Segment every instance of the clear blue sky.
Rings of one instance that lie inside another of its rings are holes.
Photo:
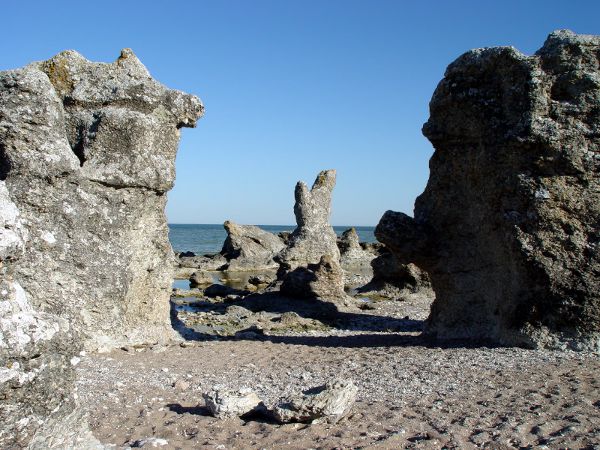
[[[529,55],[539,48],[552,29],[569,28],[579,33],[600,34],[600,1],[333,1],[250,0],[238,1],[120,1],[6,1],[2,6],[1,69],[20,67],[31,61],[46,59],[64,49],[75,49],[92,61],[114,61],[123,47],[131,47],[155,78],[168,86],[199,95],[207,111],[196,129],[184,129],[178,158],[176,188],[169,194],[168,217],[172,223],[220,223],[229,218],[241,223],[293,224],[293,188],[298,179],[310,184],[321,169],[337,168],[338,180],[334,195],[332,222],[337,225],[374,225],[387,208],[412,213],[414,199],[425,187],[432,148],[419,129],[428,118],[428,102],[447,65],[470,48],[511,44]]]

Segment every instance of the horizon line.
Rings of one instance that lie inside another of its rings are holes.
[[[223,226],[223,223],[194,223],[172,222],[167,222],[168,225],[212,225]],[[289,224],[238,224],[240,225],[267,226],[290,227],[297,227],[297,225]],[[357,227],[365,227],[374,228],[378,225],[350,225],[346,224],[342,225],[338,225],[332,224],[333,227],[350,227],[348,228]]]

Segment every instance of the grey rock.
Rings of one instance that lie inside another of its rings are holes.
[[[255,275],[251,277],[248,279],[248,283],[255,286],[267,285],[275,281],[277,277],[273,274],[265,273],[266,274],[261,274]]]
[[[502,344],[600,351],[600,231],[600,71],[598,65],[600,37],[577,35],[569,31],[557,31],[550,35],[541,49],[534,56],[527,56],[510,47],[478,49],[467,52],[449,66],[430,103],[430,118],[422,130],[436,148],[430,162],[431,173],[426,189],[416,202],[414,219],[400,213],[386,212],[375,231],[378,239],[391,249],[401,263],[414,262],[429,273],[436,296],[426,328],[428,334],[442,338],[488,339]]]
[[[73,51],[66,51],[47,61],[32,64],[24,68],[0,73],[0,168],[12,199],[19,209],[31,236],[27,253],[14,264],[14,271],[35,309],[56,313],[83,331],[86,349],[117,348],[127,343],[158,339],[170,339],[173,334],[169,319],[169,296],[171,289],[173,253],[170,246],[164,212],[166,193],[173,185],[175,156],[181,127],[194,125],[204,108],[196,97],[166,88],[151,78],[146,69],[129,49],[125,49],[113,64],[92,63]]]
[[[285,274],[280,289],[282,294],[292,297],[303,298],[316,298],[335,303],[346,304],[348,297],[344,290],[344,274],[342,269],[338,262],[329,255],[324,255],[321,259],[318,264],[309,264],[308,267],[299,267]]]
[[[215,388],[211,391],[203,394],[206,406],[212,415],[220,419],[224,419],[242,416],[257,410],[264,406],[262,402],[256,394],[251,389],[245,388],[237,390],[230,390],[222,388]]]
[[[204,295],[208,297],[221,297],[236,296],[244,294],[248,294],[248,292],[239,290],[225,285],[217,284],[213,284],[204,289]]]
[[[209,273],[202,271],[195,271],[189,279],[190,283],[190,287],[194,288],[200,286],[204,286],[209,285],[214,283],[213,277]]]
[[[182,268],[189,268],[198,269],[206,271],[212,271],[223,270],[227,265],[227,260],[220,254],[213,255],[179,256],[179,266]]]
[[[263,270],[276,269],[280,266],[272,259],[285,247],[281,237],[263,230],[256,226],[248,225],[239,225],[227,220],[223,225],[227,233],[227,237],[224,243],[221,253],[228,261],[227,270],[232,271]]]
[[[274,408],[273,413],[275,419],[281,423],[298,422],[318,423],[323,422],[336,423],[350,412],[356,400],[358,389],[354,384],[352,380],[340,380],[329,382],[325,385],[305,391],[303,394],[284,399]]]
[[[388,250],[384,248],[379,256],[375,258],[371,261],[373,272],[373,279],[366,285],[360,288],[358,292],[375,292],[382,296],[399,298],[403,298],[408,295],[420,292],[428,295],[433,299],[434,296],[428,274],[412,263],[406,264],[400,263],[395,255]]]
[[[375,253],[367,251],[360,245],[359,237],[354,228],[351,228],[344,231],[341,237],[338,238],[337,243],[341,257],[340,262],[343,269],[350,271],[354,269],[369,268],[373,259],[377,256]]]
[[[11,199],[4,181],[0,181],[0,448],[75,448],[77,442],[83,448],[102,448],[87,429],[85,417],[79,408],[73,395],[75,374],[71,361],[82,347],[78,335],[66,320],[55,315],[38,311],[33,307],[28,294],[21,285],[14,270],[15,264],[29,249],[29,232],[16,205]]]
[[[113,64],[91,63],[74,51],[64,52],[47,61],[31,64],[22,69],[0,72],[0,217],[1,298],[0,305],[0,448],[102,448],[86,428],[86,421],[73,396],[73,358],[82,348],[95,349],[115,348],[130,343],[171,339],[174,335],[168,315],[173,265],[164,212],[167,191],[173,186],[174,162],[180,127],[193,126],[204,108],[196,97],[170,90],[155,81],[131,51],[126,49]]]
[[[288,246],[275,258],[280,264],[280,275],[296,268],[318,263],[323,255],[328,255],[339,264],[340,254],[337,244],[337,237],[329,222],[331,210],[331,198],[336,178],[336,170],[327,170],[319,173],[310,191],[304,182],[298,182],[295,189],[295,200],[294,211],[297,223],[297,227],[289,237]]]

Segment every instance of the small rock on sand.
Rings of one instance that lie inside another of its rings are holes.
[[[260,407],[263,403],[251,389],[245,388],[235,391],[231,391],[226,389],[214,388],[211,392],[203,394],[206,406],[212,415],[218,418],[223,419],[234,417],[238,417],[251,412]]]
[[[321,386],[305,391],[303,394],[294,396],[283,400],[276,406],[273,412],[275,419],[282,423],[295,422],[307,422],[314,423],[325,422],[335,423],[348,414],[356,400],[358,390],[352,380],[346,380],[338,379]]]

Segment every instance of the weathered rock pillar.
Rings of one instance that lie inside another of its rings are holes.
[[[47,61],[31,64],[22,69],[0,72],[0,323],[0,448],[31,446],[35,448],[91,448],[92,441],[84,437],[86,428],[72,396],[74,373],[72,367],[81,348],[95,349],[110,348],[130,343],[168,340],[173,334],[169,318],[169,297],[173,266],[164,210],[167,191],[172,187],[175,174],[174,164],[180,127],[193,127],[204,109],[197,97],[168,89],[155,81],[131,50],[125,49],[114,64],[92,63],[73,51],[65,51]]]
[[[600,37],[577,35],[569,31],[557,31],[549,36],[543,47],[533,56],[525,56],[512,47],[478,49],[467,52],[449,66],[430,103],[431,117],[422,130],[436,148],[430,162],[430,177],[425,191],[416,201],[414,219],[400,213],[386,212],[376,230],[377,238],[390,248],[401,262],[415,262],[429,273],[436,296],[425,332],[440,338],[488,339],[502,344],[600,350]]]

